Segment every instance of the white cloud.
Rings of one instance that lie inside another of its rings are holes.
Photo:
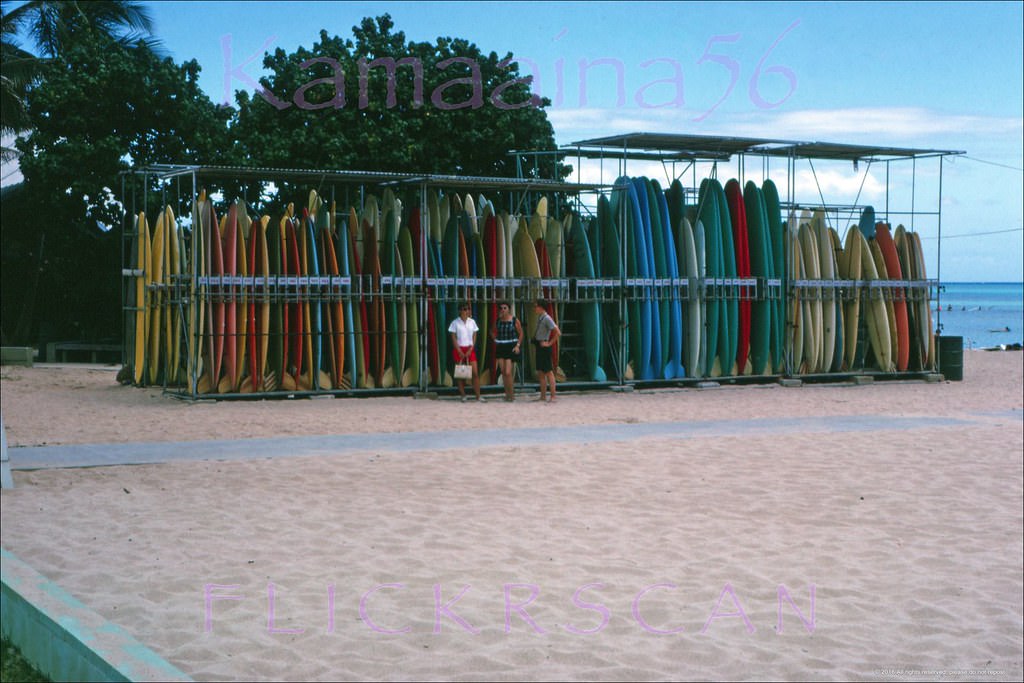
[[[857,142],[870,137],[870,143],[897,146],[920,146],[925,138],[948,138],[956,140],[989,136],[1013,136],[1019,143],[1024,127],[1024,119],[1017,117],[995,117],[966,114],[951,114],[923,108],[905,107],[874,107],[730,113],[721,111],[703,122],[693,122],[702,112],[680,108],[640,109],[632,107],[610,108],[552,108],[546,110],[559,142],[565,144],[587,138],[634,132],[677,133],[749,137],[802,141]],[[935,144],[925,142],[925,148]]]

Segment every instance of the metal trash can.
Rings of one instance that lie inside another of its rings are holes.
[[[941,335],[936,337],[938,356],[939,370],[944,376],[947,381],[963,381],[963,336],[949,336]]]

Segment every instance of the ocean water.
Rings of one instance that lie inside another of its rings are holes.
[[[943,283],[937,306],[933,301],[933,308],[941,307],[941,312],[934,311],[935,320],[941,327],[940,334],[963,337],[964,348],[990,348],[1024,341],[1024,283]]]

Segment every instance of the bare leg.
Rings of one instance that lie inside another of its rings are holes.
[[[479,401],[481,397],[480,390],[480,379],[479,377],[477,361],[473,361],[471,365],[472,365],[472,376],[473,388],[475,396]]]
[[[514,378],[512,372],[513,367],[511,359],[500,359],[500,366],[503,376],[503,380],[505,391],[506,400],[514,400]]]

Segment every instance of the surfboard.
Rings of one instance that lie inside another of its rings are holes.
[[[500,241],[498,234],[498,219],[492,212],[488,212],[485,217],[481,240],[487,273],[490,278],[503,277],[499,273],[498,245]],[[481,374],[486,371],[487,377],[496,382],[499,377],[497,369],[494,340],[488,335],[482,337],[481,346],[487,348],[486,361],[486,368],[481,369]],[[504,290],[492,283],[493,299],[484,305],[485,310],[484,317],[491,323],[496,320],[498,315],[497,302],[505,298]]]
[[[133,289],[134,323],[133,379],[135,384],[140,386],[145,383],[146,371],[146,358],[149,324],[150,308],[147,295],[147,280],[151,280],[151,245],[149,224],[144,212],[140,212],[135,218],[135,237],[133,243],[132,269],[136,272]]]
[[[888,372],[893,368],[888,317],[880,288],[868,286],[863,304],[867,324],[870,346],[881,371]],[[859,225],[856,237],[860,244],[862,279],[868,282],[880,279],[868,241],[863,236],[863,232]]]
[[[704,376],[721,375],[721,364],[719,359],[720,347],[719,338],[725,316],[724,303],[719,294],[719,287],[713,282],[724,277],[724,265],[722,261],[722,254],[720,224],[718,204],[710,179],[703,179],[700,185],[698,199],[698,220],[704,229],[705,241],[705,269],[708,282],[705,288],[706,312],[706,344],[702,344],[705,362],[704,367]]]
[[[159,378],[161,354],[161,339],[163,319],[163,308],[165,304],[164,270],[165,262],[164,254],[166,247],[166,213],[161,210],[157,217],[151,242],[150,261],[149,269],[152,274],[150,281],[150,321],[148,367],[149,384],[156,384]]]
[[[602,320],[607,322],[605,328],[610,332],[611,344],[605,344],[602,349],[602,368],[615,368],[615,380],[626,381],[626,366],[630,357],[630,305],[620,307],[616,300],[603,304]],[[598,253],[603,278],[621,282],[624,273],[623,269],[620,237],[623,233],[618,223],[619,215],[615,205],[603,193],[599,198],[597,207],[598,227],[602,248]],[[621,338],[622,349],[614,343]],[[627,331],[627,335],[619,335],[622,329]],[[613,200],[618,196],[613,193]]]
[[[845,346],[844,310],[841,290],[833,288],[833,306],[835,313],[835,343],[830,371],[837,372],[842,371]],[[839,260],[842,256],[843,248],[842,243],[836,230],[828,226],[827,233],[831,245],[832,255],[832,268],[835,278],[840,279]]]
[[[243,226],[249,224],[248,217],[244,213],[244,203],[237,201],[238,215],[236,242],[236,273],[234,289],[236,322],[234,338],[228,341],[234,351],[235,357],[235,376],[230,384],[222,380],[218,390],[222,393],[239,392],[247,371],[248,317],[248,302],[250,285],[248,283],[249,269],[247,253],[247,241]]]
[[[859,333],[861,298],[861,288],[854,283],[862,279],[862,256],[861,251],[862,241],[856,238],[860,228],[856,225],[851,225],[846,233],[842,255],[838,262],[839,270],[839,277],[850,282],[848,289],[849,293],[844,305],[844,336],[845,344],[844,369],[851,370],[856,368],[857,347],[859,340]]]
[[[332,225],[318,230],[319,246],[319,253],[321,261],[321,271],[331,282],[327,303],[328,312],[324,317],[327,357],[327,369],[330,374],[330,387],[337,389],[344,388],[345,342],[345,318],[340,286],[334,285],[341,276]],[[332,206],[328,218],[334,223],[334,207]]]
[[[419,311],[415,297],[411,296],[405,302],[406,317],[405,342],[406,347],[405,358],[405,366],[401,375],[401,386],[406,387],[420,384],[421,358]],[[413,209],[408,223],[402,222],[398,232],[398,247],[400,262],[404,275],[407,279],[416,277],[416,272],[412,226],[418,227],[420,223],[419,209]]]
[[[304,370],[303,360],[306,343],[306,333],[304,309],[302,302],[305,289],[297,284],[304,275],[301,263],[302,246],[300,242],[301,227],[297,217],[289,220],[286,227],[287,271],[289,282],[289,289],[287,306],[289,343],[288,348],[290,355],[287,377],[282,377],[282,390],[296,390],[299,386],[299,380]]]
[[[773,277],[782,281],[786,280],[785,233],[783,225],[779,195],[777,188],[771,179],[765,179],[762,185],[765,211],[767,216],[767,226],[774,264]],[[786,311],[786,297],[781,295],[782,290],[776,290],[780,295],[772,299],[772,328],[771,348],[772,366],[776,372],[781,372],[784,367],[784,347]]]
[[[524,216],[519,219],[519,226],[514,235],[514,270],[515,276],[531,281],[531,288],[536,286],[541,274],[540,265],[534,243],[531,237],[528,221]],[[538,317],[534,306],[528,301],[523,317],[526,325],[524,332],[527,339],[531,339],[536,329]],[[527,376],[536,370],[534,344],[529,344],[523,359]]]
[[[681,275],[688,280],[688,298],[686,304],[686,320],[687,326],[685,367],[688,371],[688,377],[701,377],[700,354],[700,345],[703,323],[701,299],[698,295],[699,284],[703,279],[703,274],[699,267],[697,245],[693,227],[685,216],[681,216],[680,221],[678,248],[682,263]],[[699,223],[699,229],[703,234],[703,225]]]
[[[721,360],[720,375],[737,375],[735,364],[738,345],[739,315],[739,302],[733,294],[733,287],[726,287],[730,294],[724,301],[723,308],[725,319],[720,318],[719,335],[719,355]],[[723,187],[717,179],[711,179],[711,187],[718,205],[718,211],[722,272],[725,280],[735,280],[737,275],[737,265],[729,211]]]
[[[190,257],[188,266],[184,271],[188,276],[188,318],[186,326],[187,342],[186,378],[188,391],[192,396],[199,393],[199,376],[202,370],[205,321],[204,314],[206,295],[206,285],[202,282],[206,275],[205,268],[206,260],[203,239],[206,219],[205,208],[205,190],[201,190],[199,195],[193,202],[191,228],[191,237],[189,241]]]
[[[750,275],[763,282],[773,276],[773,260],[771,254],[771,246],[767,223],[767,215],[761,190],[753,181],[748,181],[744,187],[743,197],[744,213],[747,222],[748,242],[750,265]],[[750,302],[750,370],[753,375],[764,375],[771,365],[772,303],[762,292],[761,296]]]
[[[888,289],[891,297],[895,323],[895,335],[897,342],[895,358],[897,372],[904,372],[908,369],[910,354],[910,335],[906,291],[904,287],[893,287]],[[884,260],[888,278],[892,280],[903,280],[904,276],[895,243],[890,232],[890,225],[881,222],[876,224],[876,235],[875,239],[879,246]]]
[[[818,370],[822,372],[829,372],[832,368],[836,345],[836,330],[835,289],[824,285],[821,289],[821,358]],[[813,213],[812,226],[818,250],[819,266],[819,278],[827,283],[833,282],[836,278],[836,267],[833,246],[827,228],[823,211],[818,210]]]
[[[389,388],[400,384],[403,367],[404,341],[400,327],[400,308],[404,310],[400,303],[396,294],[398,288],[393,282],[387,295],[382,294],[387,342],[385,361],[385,369],[380,386]],[[397,239],[400,216],[397,201],[390,189],[386,189],[383,198],[378,251],[382,276],[399,277],[400,264],[397,249]]]
[[[285,359],[287,339],[287,333],[283,291],[284,266],[283,261],[283,239],[285,230],[286,214],[277,221],[271,221],[268,225],[266,238],[268,249],[268,268],[269,276],[274,285],[269,291],[273,294],[270,299],[270,311],[268,328],[267,365],[268,374],[271,378],[270,386],[280,388],[286,365]]]
[[[926,369],[934,369],[936,360],[936,342],[932,323],[930,297],[927,293],[922,299],[919,305],[922,331],[927,341],[927,356]],[[907,234],[913,247],[916,278],[923,281],[927,279],[925,259],[919,232],[912,231]]]
[[[890,287],[880,287],[882,300],[888,320],[888,339],[890,343],[890,351],[889,356],[893,366],[884,371],[891,372],[895,370],[895,364],[898,352],[898,342],[897,337],[898,331],[893,297]],[[881,247],[877,239],[871,239],[869,243],[869,253],[874,261],[878,280],[889,280],[888,270]],[[876,237],[879,223],[876,223]]]
[[[660,321],[660,361],[654,368],[656,375],[668,379],[684,376],[682,365],[682,315],[676,287],[672,283],[679,278],[675,249],[667,203],[664,192],[656,180],[645,179],[647,190],[655,275],[657,284],[655,288]]]
[[[805,321],[805,357],[808,361],[806,373],[818,373],[822,370],[823,352],[822,336],[823,329],[821,291],[820,287],[811,286],[804,292],[809,306],[810,319]],[[813,219],[808,216],[806,222],[802,216],[799,231],[799,238],[801,243],[805,280],[819,281],[821,277],[821,261]]]
[[[600,351],[602,346],[601,333],[600,306],[597,300],[581,301],[578,305],[581,321],[584,363],[590,380],[596,382],[607,382],[607,376],[600,364]],[[571,229],[572,253],[576,276],[592,280],[595,276],[589,241],[581,223],[575,222]]]
[[[728,204],[735,255],[737,278],[748,279],[751,275],[748,223],[747,213],[741,187],[737,179],[731,179],[726,182],[724,190]],[[738,315],[738,326],[736,336],[737,349],[735,359],[737,375],[749,374],[748,364],[751,338],[751,306],[750,293],[744,288],[738,288],[739,294],[737,303]]]
[[[182,272],[181,263],[182,248],[180,242],[180,236],[173,210],[169,205],[165,207],[164,235],[166,240],[164,252],[164,272],[166,291],[163,311],[164,331],[163,329],[165,368],[165,384],[174,386],[179,383],[182,324],[180,303],[183,296],[179,278]]]
[[[809,318],[809,306],[806,302],[802,288],[791,285],[789,300],[790,304],[787,313],[787,337],[788,371],[793,374],[803,374],[806,370],[804,347],[805,336],[804,321]],[[795,215],[790,213],[790,219],[784,224],[786,232],[787,275],[790,282],[804,278],[804,270],[802,260],[802,249]]]
[[[239,388],[242,393],[261,392],[265,390],[270,312],[270,305],[266,284],[270,274],[269,253],[266,228],[270,220],[268,215],[252,223],[248,247],[248,260],[251,284],[249,294],[247,321],[248,351],[248,376]]]
[[[368,380],[372,379],[374,388],[384,387],[384,376],[387,363],[387,353],[388,345],[384,302],[381,293],[381,266],[378,241],[379,216],[376,211],[371,211],[374,220],[371,222],[364,214],[363,223],[363,273],[369,276],[371,294],[367,309],[369,318],[366,322],[366,330],[369,336],[370,346],[370,353],[368,365]]]
[[[658,276],[653,241],[653,232],[650,201],[647,178],[633,178],[634,188],[638,203],[640,218],[638,236],[638,248],[643,247],[638,253],[638,263],[642,265],[641,273],[645,283],[642,289],[644,300],[649,308],[649,323],[645,326],[650,345],[650,350],[647,362],[646,372],[642,375],[642,379],[661,379],[663,375],[664,360],[662,356],[662,306],[656,295],[654,284]],[[667,319],[667,307],[663,311]]]
[[[642,286],[635,285],[627,288],[629,323],[629,347],[633,377],[640,380],[652,379],[651,358],[651,303]],[[625,221],[622,230],[625,237],[625,275],[626,279],[643,280],[647,271],[646,249],[642,240],[643,225],[635,186],[629,178],[623,176],[615,185],[622,185],[620,203],[623,207],[615,214]]]

